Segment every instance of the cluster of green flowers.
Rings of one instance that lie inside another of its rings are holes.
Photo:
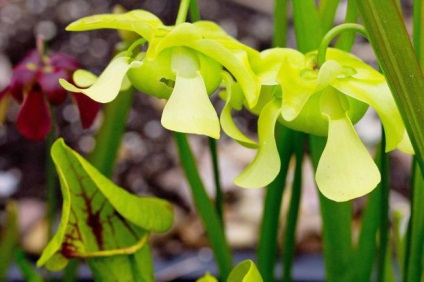
[[[234,181],[239,186],[249,188],[259,188],[267,185],[275,178],[281,167],[274,135],[276,121],[289,128],[311,134],[327,137],[327,143],[316,171],[316,181],[321,192],[327,197],[336,201],[344,201],[364,195],[374,189],[380,181],[380,174],[373,160],[355,132],[353,125],[362,118],[370,105],[381,118],[387,140],[386,151],[397,149],[412,154],[413,150],[400,115],[383,75],[352,55],[336,49],[328,48],[326,60],[320,67],[317,63],[317,51],[305,55],[295,50],[287,48],[275,48],[259,52],[235,40],[213,22],[203,21],[166,26],[154,15],[144,10],[135,10],[124,14],[97,15],[81,19],[68,26],[67,30],[76,31],[110,28],[133,32],[139,37],[127,49],[116,56],[96,81],[86,88],[78,88],[64,80],[59,81],[69,91],[83,93],[99,102],[106,103],[113,100],[128,81],[136,88],[146,94],[167,100],[161,119],[163,127],[174,131],[204,135],[219,139],[221,127],[226,134],[244,146],[258,149],[255,159]],[[246,137],[236,126],[232,118],[232,111],[244,108],[258,115],[258,143]],[[226,103],[219,118],[209,98],[217,89]],[[85,83],[78,83],[80,79],[74,76],[74,81],[81,86]],[[141,45],[148,45],[142,52]]]

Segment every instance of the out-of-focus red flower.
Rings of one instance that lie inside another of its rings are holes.
[[[8,94],[12,96],[17,102],[21,104],[17,120],[17,127],[20,133],[28,139],[33,140],[43,140],[51,129],[51,116],[49,105],[58,105],[64,102],[66,98],[66,90],[62,88],[58,82],[59,78],[72,80],[72,73],[79,68],[79,64],[76,59],[68,55],[58,52],[45,55],[41,55],[38,50],[32,50],[25,56],[21,62],[14,67],[10,84],[2,91],[0,91],[0,100]],[[88,128],[93,122],[99,110],[100,104],[79,93],[71,93],[72,99],[78,107],[81,121],[83,128]]]

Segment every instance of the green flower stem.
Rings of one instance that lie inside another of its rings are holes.
[[[322,40],[318,50],[317,61],[318,67],[323,66],[321,65],[325,62],[326,56],[326,51],[330,44],[333,39],[340,34],[344,32],[349,31],[349,32],[354,31],[361,34],[366,37],[368,36],[366,31],[364,27],[361,25],[354,23],[344,23],[333,28],[328,32],[326,34]]]
[[[302,183],[302,174],[303,168],[302,163],[304,151],[304,134],[300,133],[296,133],[293,140],[295,149],[296,163],[294,179],[292,186],[292,193],[291,198],[290,205],[287,217],[286,231],[284,240],[283,267],[283,278],[282,280],[287,282],[292,281],[292,268],[294,259],[296,242],[296,229],[298,218],[299,209],[301,197]]]
[[[351,263],[352,253],[351,223],[352,205],[351,201],[339,203],[330,200],[326,198],[320,193],[319,198],[323,224],[323,242],[324,246],[323,250],[325,262],[326,274],[326,281],[352,281],[353,275],[352,271],[356,271],[352,267]],[[325,146],[325,138],[314,136],[310,136],[310,145],[312,162],[315,170],[317,166],[322,152]]]
[[[355,251],[355,277],[354,281],[369,281],[372,274],[377,248],[377,242],[376,240],[382,217],[383,209],[382,210],[383,204],[381,200],[382,199],[383,189],[388,189],[388,187],[381,186],[388,181],[383,181],[368,195],[367,204],[362,216],[361,227],[358,243],[358,245]],[[387,165],[387,156],[385,152],[384,135],[383,136],[383,140],[379,147],[376,157],[375,156],[376,164],[381,172],[384,166]],[[383,179],[388,175],[382,174]]]
[[[274,5],[274,27],[273,46],[276,47],[283,47],[287,45],[287,35],[288,13],[288,1],[286,0],[275,0]]]
[[[48,135],[45,142],[46,150],[46,176],[47,198],[47,210],[48,232],[48,238],[51,238],[53,234],[53,223],[55,215],[57,211],[58,205],[58,198],[59,196],[56,178],[56,172],[54,164],[52,159],[50,155],[50,149],[55,139],[54,134],[54,129]]]
[[[345,32],[341,34],[340,35],[335,44],[335,48],[337,48],[345,51],[349,51],[352,47],[355,41],[355,32]],[[345,23],[353,23],[357,22],[358,18],[358,15],[355,0],[348,0],[346,16],[345,17]]]
[[[314,0],[292,0],[294,22],[294,26],[296,38],[296,44],[298,48],[302,53],[306,53],[317,49],[325,32],[322,27],[319,15],[316,9],[315,2]]]
[[[272,183],[270,183],[266,189],[266,193],[264,205],[264,209],[261,224],[257,255],[258,268],[265,282],[266,281],[275,281],[275,273],[274,273],[277,255],[278,246],[277,242],[279,222],[279,216],[281,208],[282,198],[284,189],[292,151],[291,141],[294,133],[293,131],[277,123],[276,126],[276,142],[281,163],[281,169],[277,176]]]
[[[2,223],[2,228],[0,228],[0,281],[7,281],[6,276],[11,265],[13,260],[13,254],[19,242],[19,231],[17,219],[18,215],[17,205],[15,201],[8,201],[6,207],[6,216]]]
[[[190,7],[189,5],[190,14],[190,18],[192,22],[199,21],[201,19],[200,12],[197,1],[196,0],[192,0],[191,2],[190,0]]]
[[[321,0],[319,4],[319,14],[323,29],[325,30],[329,30],[334,24],[335,15],[339,4],[340,0]]]
[[[219,167],[218,162],[217,143],[215,139],[210,137],[208,138],[209,142],[209,149],[211,154],[211,158],[213,170],[214,179],[215,191],[215,206],[216,212],[222,224],[224,224],[223,213],[224,200],[224,196],[222,191],[220,175]]]
[[[377,281],[384,282],[382,281],[387,281],[385,276],[387,272],[386,266],[386,257],[391,254],[388,254],[389,232],[389,203],[390,181],[389,177],[390,173],[389,163],[389,159],[387,154],[381,153],[381,156],[379,168],[381,173],[381,181],[379,185],[381,188],[380,200],[381,210],[380,214],[379,243],[379,252],[377,262]],[[385,148],[385,142],[383,137],[382,147]]]
[[[90,155],[89,160],[101,173],[107,177],[111,176],[115,167],[117,154],[121,143],[122,136],[125,130],[125,126],[128,114],[132,104],[134,93],[134,88],[129,88],[128,90],[122,91],[117,96],[115,100],[109,103],[104,106],[104,119],[103,124],[96,137],[96,147]]]
[[[195,206],[202,220],[213,250],[220,274],[221,281],[225,281],[231,271],[233,263],[232,260],[232,256],[225,237],[221,222],[205,190],[204,184],[200,177],[194,157],[185,134],[179,133],[174,133],[174,137],[178,148],[181,164],[187,178],[192,194]]]
[[[44,280],[36,270],[34,266],[30,263],[28,259],[27,259],[24,251],[20,249],[17,249],[14,254],[16,263],[19,269],[25,280],[25,281],[38,282],[43,282]]]
[[[352,241],[351,236],[351,218],[352,206],[351,202],[337,203],[327,199],[320,193],[320,205],[323,224],[323,234],[324,256],[326,271],[326,281],[345,281],[350,278],[348,272],[351,268]],[[319,17],[315,8],[315,4],[313,0],[294,0],[293,5],[296,39],[297,45],[299,50],[304,53],[317,49],[326,31],[322,27]],[[325,138],[310,136],[310,141],[311,157],[315,170],[325,146]]]
[[[188,11],[190,4],[190,0],[181,0],[177,16],[175,23],[177,25],[185,22],[187,17]]]
[[[395,0],[376,0],[372,1],[364,0],[356,0],[358,10],[364,25],[368,32],[370,41],[397,104],[410,137],[422,172],[424,172],[424,132],[421,127],[424,123],[424,97],[421,90],[424,89],[424,78],[417,60],[408,35],[396,4]]]
[[[275,281],[275,266],[277,257],[278,243],[279,212],[281,208],[282,199],[290,160],[292,153],[291,139],[294,132],[278,123],[277,122],[275,130],[275,136],[281,165],[279,173],[272,183],[270,183],[266,189],[265,201],[260,230],[260,235],[258,244],[257,255],[258,268],[265,282],[266,281]],[[274,26],[273,47],[282,47],[286,45],[287,37],[287,11],[288,5],[287,0],[275,0],[274,5]]]

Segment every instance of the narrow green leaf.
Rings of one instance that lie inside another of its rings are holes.
[[[13,253],[18,243],[19,238],[19,234],[17,218],[17,206],[15,202],[9,201],[6,206],[6,217],[2,228],[0,234],[0,280],[6,279],[5,277],[12,261],[13,261]]]
[[[33,264],[30,262],[28,260],[25,256],[25,253],[21,250],[17,250],[15,253],[15,260],[25,280],[25,281],[32,282],[42,282],[44,281],[40,274],[37,272]]]
[[[230,282],[261,282],[263,281],[261,276],[254,263],[250,260],[245,260],[238,264],[231,272],[229,276],[227,281]]]
[[[328,30],[332,28],[334,24],[334,21],[336,13],[340,0],[321,0],[319,6],[318,11],[319,9],[319,14],[323,29]]]
[[[410,223],[407,245],[408,243],[407,262],[404,277],[406,281],[420,281],[423,274],[424,264],[424,241],[421,239],[424,238],[424,209],[422,204],[424,200],[424,178],[416,163],[415,162],[413,168],[412,191],[411,198],[412,202]]]
[[[356,3],[363,23],[369,34],[369,39],[395,99],[409,135],[422,171],[424,173],[424,132],[421,125],[424,124],[424,97],[421,90],[424,89],[424,78],[417,60],[404,24],[397,7],[396,1],[378,0],[373,1],[363,0],[357,0]]]

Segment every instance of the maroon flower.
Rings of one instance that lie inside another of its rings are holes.
[[[68,80],[72,80],[72,73],[79,68],[79,64],[75,58],[61,53],[52,53],[48,55],[40,55],[40,51],[34,50],[29,52],[19,64],[14,67],[10,84],[7,88],[0,92],[0,100],[7,94],[11,95],[16,101],[22,105],[19,111],[17,122],[17,127],[20,133],[28,139],[33,140],[43,140],[51,129],[51,117],[49,105],[58,105],[64,102],[66,98],[66,90],[61,87],[58,82],[59,78]],[[79,110],[81,122],[84,128],[88,128],[92,124],[100,106],[98,103],[83,95],[78,93],[70,93]]]

